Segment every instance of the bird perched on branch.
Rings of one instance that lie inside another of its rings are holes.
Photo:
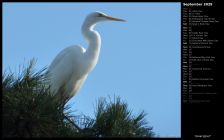
[[[86,79],[88,75],[94,68],[97,63],[99,56],[101,44],[101,39],[100,35],[94,28],[97,23],[105,21],[125,21],[125,20],[109,16],[101,12],[93,12],[88,15],[85,20],[82,26],[81,30],[83,35],[87,41],[89,45],[87,49],[77,45],[68,47],[62,50],[56,57],[51,64],[48,70],[48,74],[50,82],[50,89],[52,94],[58,95],[62,99],[70,98],[74,96],[83,84]]]

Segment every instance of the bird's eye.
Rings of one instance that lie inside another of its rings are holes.
[[[104,14],[98,13],[98,17],[102,17],[103,15]]]

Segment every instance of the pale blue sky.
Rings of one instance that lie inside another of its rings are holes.
[[[156,134],[162,137],[180,137],[181,130],[180,115],[181,111],[180,98],[181,93],[180,90],[180,35],[180,25],[181,7],[180,3],[158,3],[3,3],[3,71],[9,67],[13,70],[18,70],[19,64],[25,64],[32,58],[37,58],[37,62],[36,69],[38,70],[49,65],[57,54],[66,47],[77,44],[88,47],[81,33],[80,28],[86,15],[94,11],[101,11],[109,15],[125,19],[129,22],[107,22],[101,23],[96,26],[96,30],[101,34],[102,42],[100,57],[95,69],[90,74],[85,83],[79,92],[70,102],[77,113],[82,113],[93,117],[94,113],[93,105],[96,105],[96,100],[100,97],[105,97],[117,95],[127,102],[135,114],[143,110],[148,113],[147,118],[150,125],[154,127],[153,130]]]

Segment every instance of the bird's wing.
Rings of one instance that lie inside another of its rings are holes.
[[[81,52],[79,53],[84,53],[86,50],[80,46],[76,45],[77,46],[71,46],[64,49],[57,55],[49,67],[48,71],[49,71],[55,68],[56,65],[57,67],[57,64],[64,60],[64,56],[65,57],[70,53],[74,52],[75,51],[76,53]]]
[[[58,89],[64,84],[62,83],[67,83],[71,78],[74,80],[78,79],[79,78],[73,77],[76,72],[78,76],[79,74],[77,73],[81,70],[78,69],[80,68],[79,64],[80,58],[85,51],[85,49],[80,47],[81,46],[72,46],[67,48],[66,48],[59,53],[53,61],[48,70],[48,75],[50,79],[50,82],[52,91],[58,91]]]

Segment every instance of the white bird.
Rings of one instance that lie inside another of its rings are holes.
[[[49,67],[48,71],[47,75],[48,74],[50,82],[50,89],[51,93],[55,95],[59,95],[60,99],[64,99],[73,97],[77,92],[83,84],[86,79],[88,75],[93,69],[97,63],[99,56],[101,44],[101,38],[99,33],[95,30],[94,29],[95,25],[100,22],[112,20],[115,21],[125,21],[125,20],[109,16],[101,12],[93,12],[88,15],[85,20],[82,26],[81,30],[83,35],[87,41],[89,46],[87,49],[77,45],[68,47],[64,49],[58,54]]]

